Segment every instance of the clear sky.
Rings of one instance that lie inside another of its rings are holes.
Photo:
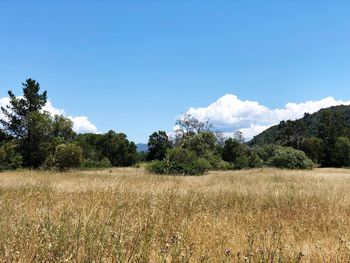
[[[241,100],[256,101],[270,109],[283,108],[287,102],[300,103],[332,96],[337,100],[350,101],[350,1],[244,1],[207,1],[203,0],[131,1],[13,1],[2,0],[0,4],[0,98],[5,96],[9,88],[19,95],[22,82],[29,77],[36,79],[47,91],[53,105],[73,116],[86,116],[102,132],[110,129],[126,133],[130,139],[136,142],[147,142],[148,135],[156,130],[171,130],[178,115],[192,108],[206,107],[227,94],[233,94]]]

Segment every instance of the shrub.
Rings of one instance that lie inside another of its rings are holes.
[[[268,161],[267,160],[268,165],[279,168],[296,169],[312,169],[313,167],[313,162],[308,158],[304,152],[294,149],[290,147],[277,147],[274,152],[272,156]]]
[[[54,156],[54,162],[56,167],[60,170],[66,170],[72,168],[76,168],[80,166],[82,161],[82,150],[79,146],[69,143],[71,144],[62,144],[56,147],[55,153]]]
[[[150,163],[147,167],[148,171],[160,174],[169,174],[192,175],[199,175],[204,173],[211,168],[210,163],[206,160],[202,158],[198,158],[196,154],[192,151],[188,151],[179,147],[177,147],[167,151],[165,159],[161,161],[154,161]]]
[[[0,170],[3,170],[16,169],[22,166],[22,157],[17,150],[17,146],[15,143],[11,142],[7,142],[0,147]]]
[[[208,154],[205,154],[204,158],[210,165],[210,169],[213,170],[229,170],[231,166],[230,165],[229,163],[221,159],[221,158],[219,155],[211,153],[206,153]]]
[[[249,154],[248,163],[248,167],[251,168],[260,168],[264,166],[264,161],[260,158],[258,153],[253,149],[251,149]]]

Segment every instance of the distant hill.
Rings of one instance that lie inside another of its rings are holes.
[[[303,151],[316,163],[324,167],[342,167],[350,165],[350,106],[341,105],[323,109],[313,114],[305,114],[303,118],[293,121],[283,121],[279,124],[268,129],[253,138],[249,143],[252,146],[259,145],[274,144],[292,147]]]
[[[148,152],[148,145],[143,143],[139,143],[135,146],[137,146],[137,152]]]
[[[271,127],[253,138],[249,143],[251,145],[261,145],[274,143],[281,144],[293,144],[292,140],[297,141],[304,138],[317,137],[326,140],[328,135],[331,136],[330,133],[334,133],[334,136],[345,136],[350,137],[350,106],[340,105],[342,106],[335,106],[328,108],[322,109],[316,113],[310,114],[305,113],[303,118],[293,121],[283,121],[279,124]]]

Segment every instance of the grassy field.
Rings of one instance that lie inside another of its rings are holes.
[[[350,254],[350,170],[318,169],[311,171],[287,171],[270,169],[230,172],[212,172],[202,177],[176,177],[147,174],[143,169],[129,168],[98,171],[85,171],[66,173],[28,172],[30,171],[0,173],[0,262],[229,262],[348,262]]]

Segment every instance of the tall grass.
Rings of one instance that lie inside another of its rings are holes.
[[[230,172],[213,172],[201,177],[182,177],[160,176],[145,173],[143,169],[125,168],[119,169],[62,173],[29,172],[31,171],[0,173],[0,261],[5,262],[311,262],[347,262],[350,258],[350,172],[346,170],[287,171],[270,169]]]

